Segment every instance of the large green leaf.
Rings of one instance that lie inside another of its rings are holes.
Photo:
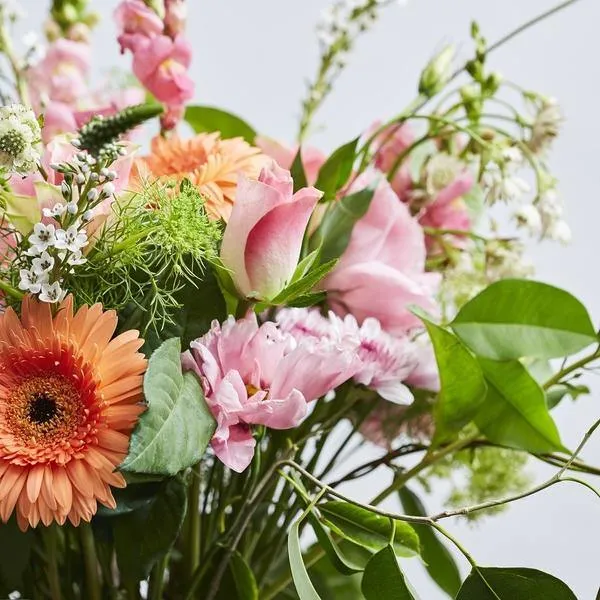
[[[323,600],[362,600],[361,587],[362,572],[351,575],[345,575],[339,572],[331,563],[328,557],[326,556],[309,567],[308,571],[316,590]]]
[[[459,570],[453,556],[446,547],[438,538],[433,529],[427,525],[412,525],[420,539],[421,555],[428,572],[432,578],[450,597],[454,598],[461,585],[461,578]],[[428,516],[425,508],[416,494],[407,487],[402,487],[399,492],[400,499],[405,512],[410,515],[421,516]]]
[[[180,340],[175,338],[163,343],[151,356],[144,379],[144,393],[149,408],[142,414],[130,440],[129,452],[121,466],[122,471],[166,475],[174,475],[200,461],[215,430],[216,423],[206,403],[201,385],[196,376],[190,372],[182,373],[180,357]]]
[[[427,329],[433,345],[441,381],[441,391],[437,402],[434,408],[434,417],[438,436],[443,437],[447,434],[458,431],[473,419],[484,401],[486,393],[486,384],[480,367],[476,359],[456,336],[431,322],[419,314]]]
[[[553,576],[538,570],[527,568],[512,568],[478,567],[473,569],[463,584],[455,600],[578,600],[574,594],[565,583]]]
[[[321,258],[323,262],[338,258],[343,254],[349,243],[352,231],[357,221],[365,215],[371,203],[375,190],[372,186],[345,197],[329,206],[317,230],[313,235],[310,244],[312,248],[321,248]]]
[[[293,303],[297,299],[301,298],[309,294],[312,289],[335,267],[337,260],[336,258],[318,266],[310,271],[300,279],[290,284],[273,299],[270,301],[274,305],[284,305]]]
[[[389,543],[391,526],[388,518],[373,513],[367,509],[341,501],[330,501],[317,506],[325,519],[325,523],[334,531],[355,543],[375,551],[379,551]],[[419,551],[419,539],[414,529],[407,523],[397,520],[395,524],[394,549],[397,555],[410,557],[417,555]]]
[[[391,545],[387,545],[376,554],[372,558],[367,565],[363,576],[361,588],[366,600],[416,600],[408,587],[403,574],[398,564],[394,549]]]
[[[505,279],[491,285],[462,307],[451,325],[456,334],[478,355],[497,360],[517,359],[523,357],[554,358],[572,354],[597,341],[593,325],[586,309],[576,298],[564,290],[534,281]]]
[[[35,541],[34,531],[30,529],[24,533],[19,529],[14,516],[6,523],[0,523],[0,591],[7,594],[17,589],[22,591],[23,575],[28,565]]]
[[[350,176],[356,155],[356,149],[359,138],[357,138],[336,149],[321,167],[319,171],[315,187],[324,192],[324,200],[332,200],[335,196],[336,192],[346,184]]]
[[[179,478],[173,478],[164,481],[161,487],[150,502],[141,508],[130,513],[112,519],[115,545],[120,572],[127,580],[137,582],[146,577],[154,564],[171,549],[180,531],[185,516],[187,499],[186,488]]]
[[[130,513],[141,509],[151,505],[154,500],[157,493],[162,489],[163,483],[159,481],[136,484],[128,484],[124,489],[113,489],[113,495],[116,502],[116,506],[113,510],[102,505],[98,505],[97,517],[114,517]]]
[[[480,358],[480,363],[488,384],[488,392],[484,403],[475,420],[478,427],[491,441],[535,453],[550,452],[557,450],[564,450],[557,428],[549,413],[544,393],[540,386],[519,361],[496,361]]]
[[[223,139],[238,137],[244,138],[247,142],[252,144],[256,136],[256,132],[251,126],[238,116],[218,108],[206,106],[188,106],[186,109],[184,119],[189,123],[196,133],[219,131]]]
[[[295,588],[300,600],[321,600],[311,581],[302,557],[302,553],[299,538],[299,527],[302,520],[297,520],[291,527],[288,536],[288,552],[290,567]]]

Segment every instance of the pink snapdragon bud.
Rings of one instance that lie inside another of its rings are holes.
[[[141,0],[123,0],[114,11],[114,16],[119,32],[118,40],[121,47],[122,52],[128,49],[133,51],[138,42],[145,38],[151,38],[163,33],[164,26],[162,21],[156,13]]]
[[[166,34],[173,38],[180,34],[184,31],[187,18],[187,8],[185,0],[165,0],[165,16],[164,21]]]

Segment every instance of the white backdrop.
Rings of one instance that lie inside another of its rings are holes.
[[[569,9],[518,38],[492,56],[489,63],[508,78],[559,99],[567,119],[550,161],[560,181],[574,238],[568,249],[547,243],[531,248],[539,279],[565,288],[584,300],[598,323],[600,319],[600,286],[594,248],[600,217],[600,130],[598,111],[600,36],[600,1],[582,0]],[[197,83],[196,101],[220,106],[239,113],[263,133],[289,142],[295,136],[305,78],[313,76],[317,58],[317,46],[313,28],[327,0],[190,0],[189,36],[194,48],[192,75]],[[487,39],[493,41],[518,24],[553,5],[552,0],[411,0],[406,6],[390,6],[377,26],[359,41],[349,67],[315,121],[325,127],[311,141],[327,151],[352,138],[375,119],[393,116],[414,97],[419,71],[430,56],[446,42],[457,42],[462,57],[469,57],[469,20],[478,20]],[[551,572],[567,582],[580,600],[593,600],[600,585],[597,543],[600,533],[600,501],[583,488],[565,484],[514,505],[501,517],[487,519],[474,528],[457,522],[447,524],[482,565],[532,566]],[[566,445],[573,448],[589,425],[600,416],[600,379],[590,376],[587,382],[597,389],[590,397],[564,402],[554,413]],[[117,0],[91,2],[106,18],[94,35],[96,78],[116,64],[127,69],[130,58],[119,55],[110,17]],[[406,572],[424,600],[436,600],[444,597],[428,580],[417,560],[405,561]],[[44,0],[20,0],[20,4],[29,14],[19,28],[23,31],[38,28],[48,3]],[[583,458],[600,465],[600,433],[583,451]],[[351,493],[366,498],[372,496],[372,489],[365,484],[351,488]],[[552,470],[531,462],[530,469],[540,481]],[[427,500],[430,510],[439,509],[439,496]]]

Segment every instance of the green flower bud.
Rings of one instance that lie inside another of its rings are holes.
[[[419,84],[419,93],[429,98],[441,91],[448,82],[451,75],[451,66],[455,52],[454,45],[448,45],[432,59],[422,72]]]

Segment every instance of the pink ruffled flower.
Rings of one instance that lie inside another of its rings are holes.
[[[266,154],[275,160],[282,169],[290,170],[294,159],[298,151],[298,145],[292,147],[288,147],[273,139],[265,136],[257,136],[253,144],[258,147]],[[316,148],[310,146],[302,147],[302,161],[308,185],[314,185],[317,179],[318,173],[321,167],[325,162],[327,158],[325,154]]]
[[[437,308],[434,298],[440,279],[439,274],[425,272],[426,249],[423,231],[420,225],[409,213],[408,209],[398,198],[386,180],[380,182],[367,212],[357,223],[353,229],[348,247],[334,269],[323,282],[323,288],[327,290],[329,303],[336,313],[343,315],[350,313],[361,323],[368,317],[376,317],[385,330],[396,335],[402,335],[412,328],[421,326],[420,320],[409,310],[409,305],[418,305],[427,311],[435,313]],[[362,177],[355,186],[361,188],[368,184],[368,178]]]
[[[174,38],[184,31],[187,18],[187,8],[185,0],[165,0],[165,16],[164,21],[165,27],[165,31],[170,37]]]
[[[140,81],[154,96],[158,100],[168,105],[182,106],[194,96],[194,84],[187,71],[191,61],[191,47],[188,41],[179,35],[174,41],[169,36],[161,35],[152,38],[143,38],[133,47],[133,72]]]
[[[303,237],[311,214],[322,194],[314,188],[304,188],[293,195],[293,183],[289,171],[283,170],[274,161],[270,168],[263,169],[257,181],[240,176],[234,206],[224,234],[221,250],[221,261],[231,271],[234,282],[241,295],[259,299],[271,299],[284,289],[294,273],[299,259]]]
[[[119,31],[118,39],[122,53],[127,49],[133,51],[137,43],[144,38],[150,38],[162,34],[164,26],[162,21],[156,13],[141,0],[122,0],[115,10],[113,15]]]
[[[275,429],[287,429],[297,426],[307,412],[307,403],[319,398],[353,376],[356,366],[356,358],[350,350],[327,343],[298,343],[290,334],[280,331],[274,323],[269,322],[259,326],[253,313],[236,322],[232,316],[221,325],[215,321],[208,333],[190,344],[190,350],[181,355],[184,369],[193,371],[200,377],[208,404],[218,424],[211,445],[217,457],[234,471],[241,472],[248,466],[252,458],[255,445],[251,425],[262,425]]]

